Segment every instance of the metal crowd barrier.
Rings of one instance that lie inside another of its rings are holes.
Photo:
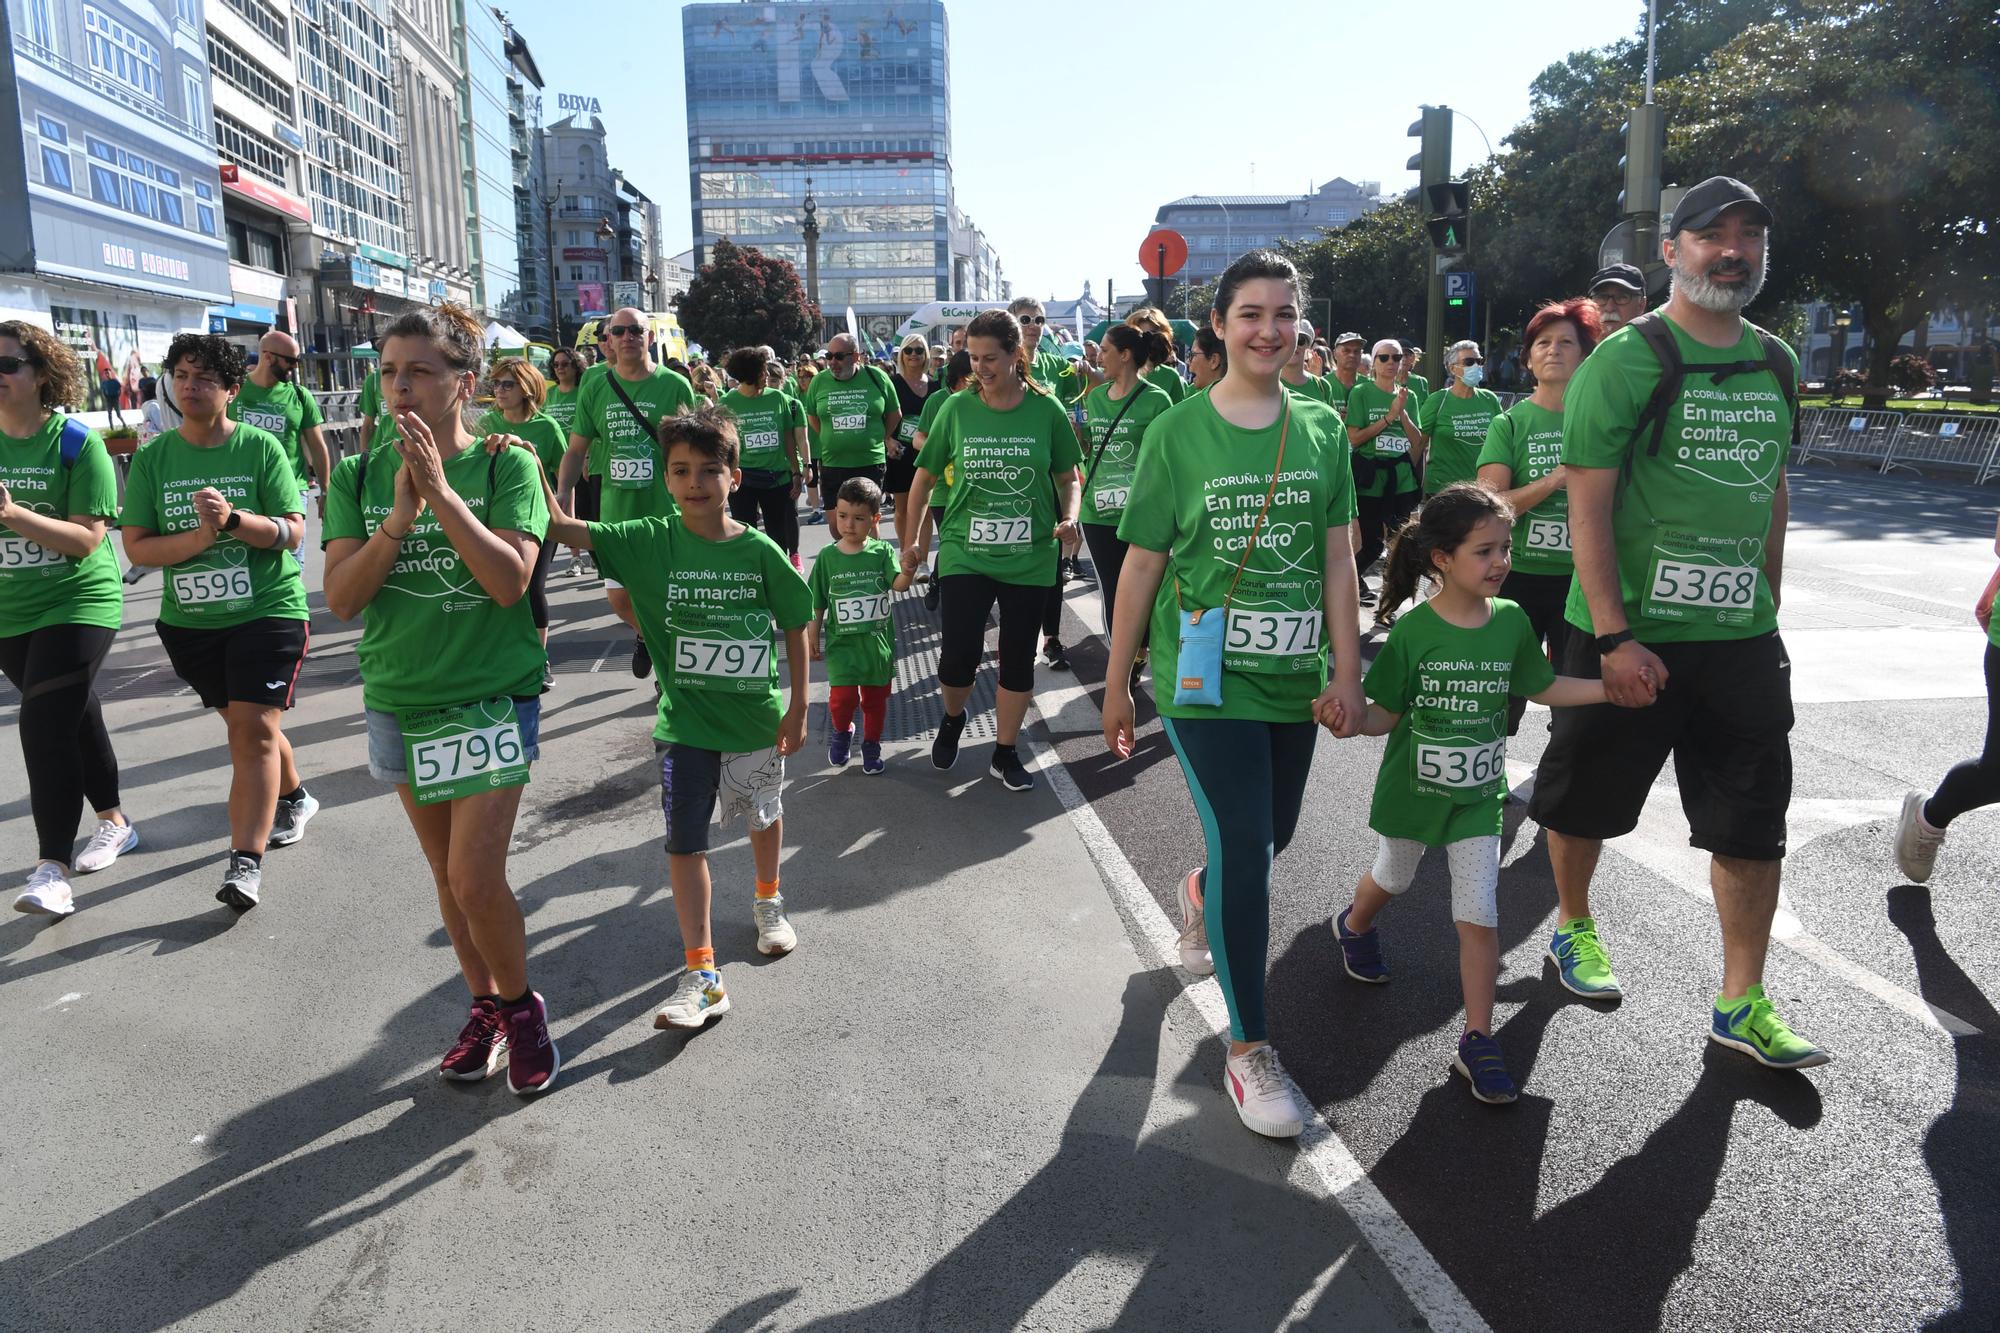
[[[1905,414],[1881,470],[1885,473],[1894,468],[1958,468],[1972,471],[1975,484],[1983,484],[1996,473],[1996,453],[2000,453],[2000,419],[1988,414],[1960,416],[1926,412]]]
[[[1797,459],[1801,463],[1817,458],[1850,458],[1882,465],[1888,457],[1891,445],[1901,424],[1902,413],[1866,409],[1822,408],[1803,410]]]

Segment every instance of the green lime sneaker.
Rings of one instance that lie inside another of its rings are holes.
[[[1760,984],[1751,986],[1743,997],[1732,1001],[1718,996],[1712,1017],[1710,1040],[1746,1054],[1768,1067],[1784,1069],[1804,1069],[1828,1064],[1831,1056],[1795,1033],[1779,1018]]]
[[[1547,956],[1556,964],[1561,985],[1583,998],[1605,1000],[1622,998],[1623,993],[1597,935],[1593,917],[1581,917],[1562,923],[1553,934]]]

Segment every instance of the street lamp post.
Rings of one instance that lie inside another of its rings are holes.
[[[811,179],[808,175],[805,179],[806,191],[802,204],[803,220],[802,231],[806,249],[806,292],[809,302],[815,311],[819,311],[818,266],[817,254],[819,231],[816,219],[817,205],[811,193]]]
[[[622,279],[623,272],[622,257],[618,252],[618,235],[609,218],[601,217],[594,233],[602,245],[607,256],[607,281],[613,289],[606,292],[606,313],[616,308],[615,284]]]
[[[549,326],[552,345],[559,348],[563,345],[557,290],[556,252],[554,242],[553,220],[554,208],[560,196],[562,181],[558,177],[552,193],[538,193],[538,198],[543,207],[545,223],[545,264],[548,274]]]

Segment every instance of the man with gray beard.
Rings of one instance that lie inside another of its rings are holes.
[[[1673,274],[1669,301],[1606,338],[1581,365],[1565,397],[1563,447],[1574,571],[1565,618],[1581,631],[1566,648],[1560,672],[1603,679],[1609,704],[1558,711],[1538,773],[1530,813],[1547,831],[1561,909],[1549,952],[1563,986],[1589,999],[1622,996],[1591,913],[1588,888],[1604,842],[1634,829],[1653,783],[1671,753],[1692,844],[1711,852],[1711,884],[1723,937],[1723,969],[1708,1038],[1769,1066],[1797,1070],[1830,1058],[1779,1019],[1761,984],[1779,886],[1792,779],[1790,662],[1776,628],[1788,507],[1784,467],[1796,419],[1796,361],[1789,348],[1740,316],[1764,285],[1771,212],[1749,186],[1716,176],[1689,190],[1666,227],[1661,251]]]

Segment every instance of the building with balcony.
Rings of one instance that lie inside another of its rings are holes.
[[[618,248],[619,205],[616,175],[606,161],[604,125],[596,115],[581,124],[573,114],[542,129],[542,179],[536,187],[546,237],[544,247],[553,257],[558,315],[565,332],[572,332],[582,320],[609,313],[614,251]]]
[[[0,155],[0,318],[28,320],[49,328],[81,354],[94,382],[75,410],[136,409],[138,378],[155,371],[174,333],[206,327],[208,307],[231,302],[231,275],[209,102],[208,49],[198,0],[6,0],[11,43],[0,55],[0,81],[16,136],[13,151]],[[119,380],[118,402],[104,403],[96,379]]]
[[[814,3],[695,3],[681,9],[695,268],[722,236],[787,260],[806,275],[801,204],[809,189],[818,206],[818,297],[823,313],[837,325],[850,305],[870,334],[886,338],[917,306],[998,282],[999,260],[954,209],[949,104],[949,33],[943,0],[885,5],[878,0],[818,0]]]
[[[1324,231],[1338,229],[1381,205],[1381,185],[1375,181],[1354,182],[1338,177],[1303,195],[1188,195],[1164,204],[1156,212],[1153,226],[1179,231],[1189,243],[1189,260],[1181,276],[1191,283],[1213,282],[1236,256],[1257,248],[1275,246],[1279,241],[1310,242],[1318,240]]]

